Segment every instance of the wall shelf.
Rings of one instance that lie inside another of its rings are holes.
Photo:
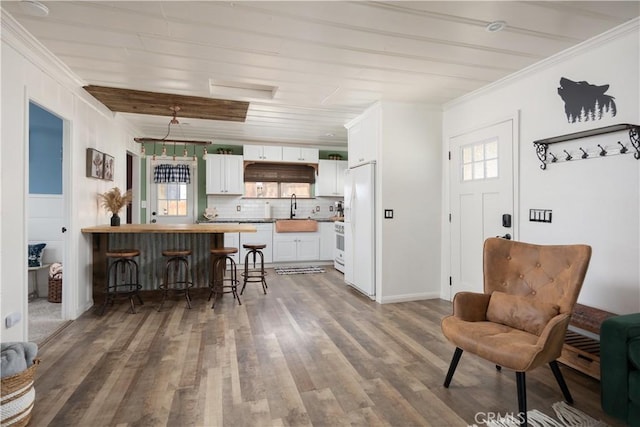
[[[584,150],[581,146],[579,151],[575,156],[563,149],[564,156],[562,158],[555,155],[549,151],[549,146],[557,143],[600,135],[628,130],[630,142],[635,152],[633,153],[636,160],[640,159],[640,125],[626,124],[617,124],[608,126],[537,140],[533,142],[538,158],[542,163],[540,168],[545,170],[548,163],[555,163],[561,161],[567,161],[601,157],[619,154],[624,154],[629,153],[629,147],[618,141],[616,146],[612,148],[604,147],[598,144],[596,150]]]

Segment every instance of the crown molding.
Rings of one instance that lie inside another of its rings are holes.
[[[101,115],[113,119],[115,114],[86,92],[83,88],[87,83],[80,78],[63,62],[30,33],[9,13],[4,9],[0,7],[0,41],[15,49],[18,53],[42,72],[53,79],[87,105]]]
[[[453,100],[443,104],[443,112],[449,109],[504,86],[511,84],[569,59],[585,53],[593,49],[634,32],[638,33],[640,30],[640,16],[594,37],[542,60],[523,69]]]
[[[52,53],[5,10],[3,8],[0,12],[1,37],[4,42],[13,47],[44,72],[55,77],[57,81],[65,82],[69,88],[77,89],[77,87],[82,87],[87,84],[71,71],[71,69]]]

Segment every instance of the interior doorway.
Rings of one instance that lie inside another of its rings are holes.
[[[62,294],[65,243],[63,233],[65,222],[66,203],[64,191],[64,146],[65,124],[64,120],[31,100],[29,106],[28,163],[29,185],[27,197],[28,209],[28,216],[27,220],[29,253],[28,278],[27,282],[29,301],[27,316],[29,324],[29,340],[40,344],[64,324]],[[50,287],[49,277],[53,279]]]

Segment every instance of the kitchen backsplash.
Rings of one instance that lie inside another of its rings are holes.
[[[218,214],[218,218],[225,219],[231,218],[248,219],[260,219],[265,218],[265,204],[268,203],[271,207],[271,218],[289,218],[290,212],[290,199],[244,199],[240,197],[218,196],[213,196],[209,195],[207,198],[207,204],[209,208],[216,208]],[[337,201],[342,201],[342,198],[317,198],[315,199],[297,199],[296,218],[328,218],[336,215],[334,204]],[[201,219],[204,211],[204,210],[198,214]],[[316,207],[321,208],[316,213]],[[237,210],[240,205],[240,211]]]

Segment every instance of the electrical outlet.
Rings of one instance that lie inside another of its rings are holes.
[[[329,206],[329,211],[332,212],[334,211],[334,206]]]
[[[320,212],[320,206],[316,206],[315,208],[315,212]]]
[[[385,209],[384,212],[384,218],[387,219],[393,219],[393,209]]]
[[[240,212],[241,210],[241,205],[237,205],[236,208],[237,212]]]

